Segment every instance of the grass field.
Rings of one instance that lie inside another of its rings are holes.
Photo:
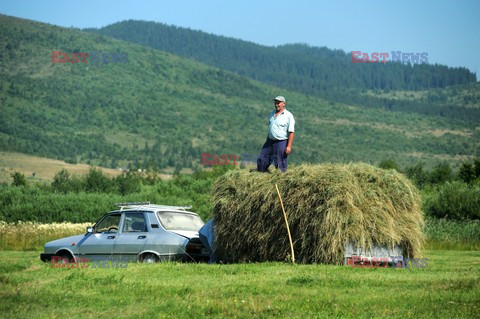
[[[241,318],[292,317],[392,317],[439,318],[456,317],[477,318],[480,311],[480,225],[477,221],[461,222],[427,219],[426,233],[428,250],[422,255],[428,259],[428,267],[423,269],[356,269],[344,266],[320,265],[293,265],[285,263],[269,263],[218,265],[169,263],[150,265],[131,263],[125,268],[93,268],[91,263],[88,268],[52,268],[52,263],[42,263],[39,259],[40,250],[45,242],[61,237],[81,233],[89,224],[60,223],[44,224],[24,222],[11,224],[0,221],[0,299],[0,312],[4,318],[42,317],[49,318],[68,316],[88,318],[108,314],[113,317],[143,317],[147,316],[185,318],[195,317],[237,317]],[[446,248],[452,250],[436,250]]]
[[[33,250],[41,250],[46,242],[47,242],[61,238],[85,233],[86,226],[91,226],[96,224],[92,222],[88,223],[57,223],[43,224],[31,222],[20,222],[11,224],[0,221],[0,250],[20,250],[24,251]]]
[[[36,182],[46,181],[48,182],[52,181],[55,174],[64,169],[75,175],[82,175],[87,174],[91,166],[86,164],[70,164],[63,161],[19,153],[9,152],[0,152],[0,183],[3,182],[11,183],[12,180],[10,174],[16,171],[23,173],[29,181]],[[103,172],[109,176],[116,176],[122,173],[118,170],[106,168],[99,168]]]
[[[340,317],[455,318],[478,318],[480,311],[480,253],[476,251],[459,251],[429,250],[424,254],[428,259],[428,269],[365,269],[326,265],[294,265],[283,263],[270,263],[219,265],[167,263],[159,264],[128,264],[128,268],[93,268],[59,269],[40,261],[37,252],[0,251],[0,299],[0,312],[4,318],[42,318],[75,317],[97,318],[105,316],[122,318],[159,317],[192,318],[212,317],[263,318],[269,317],[308,318]]]

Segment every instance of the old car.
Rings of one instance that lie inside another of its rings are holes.
[[[199,238],[198,231],[204,224],[201,218],[195,213],[187,211],[192,207],[168,206],[147,203],[118,203],[119,209],[112,211],[105,215],[92,227],[87,227],[85,234],[63,238],[46,243],[43,252],[40,257],[42,261],[48,261],[55,257],[70,261],[76,259],[122,258],[124,260],[150,263],[169,260],[194,261],[208,261],[210,255],[208,249],[204,246]]]

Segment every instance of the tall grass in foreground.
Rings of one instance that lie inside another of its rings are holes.
[[[64,237],[85,233],[86,227],[95,224],[93,223],[59,223],[43,224],[32,222],[7,223],[0,220],[0,250],[40,250],[46,242]]]
[[[427,242],[426,249],[445,249],[468,250],[480,250],[480,220],[462,221],[455,221],[443,219],[431,218],[427,218],[424,230],[427,237]]]
[[[0,250],[42,250],[46,242],[64,237],[86,233],[85,232],[86,227],[95,223],[58,223],[44,224],[32,222],[7,223],[0,220]],[[480,250],[480,221],[451,221],[443,219],[427,218],[424,230],[427,240],[426,249],[476,250]]]

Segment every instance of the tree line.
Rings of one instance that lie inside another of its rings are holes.
[[[313,95],[317,95],[335,88],[375,89],[380,90],[420,90],[430,88],[443,88],[447,86],[476,82],[476,75],[463,67],[454,68],[441,65],[417,64],[405,64],[394,62],[380,64],[370,63],[352,64],[352,55],[341,50],[334,50],[323,47],[314,47],[304,44],[291,44],[269,47],[241,40],[210,34],[200,31],[153,22],[129,20],[120,22],[98,29],[84,29],[88,31],[148,46],[192,59],[274,85]]]

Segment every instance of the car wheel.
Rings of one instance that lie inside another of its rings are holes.
[[[141,261],[143,262],[141,263],[154,263],[158,262],[158,257],[156,255],[152,254],[147,254],[143,256]]]
[[[74,262],[74,259],[70,253],[66,252],[62,252],[60,255],[60,262],[63,263],[68,263],[64,261],[66,260],[64,259],[67,259],[69,264]]]

